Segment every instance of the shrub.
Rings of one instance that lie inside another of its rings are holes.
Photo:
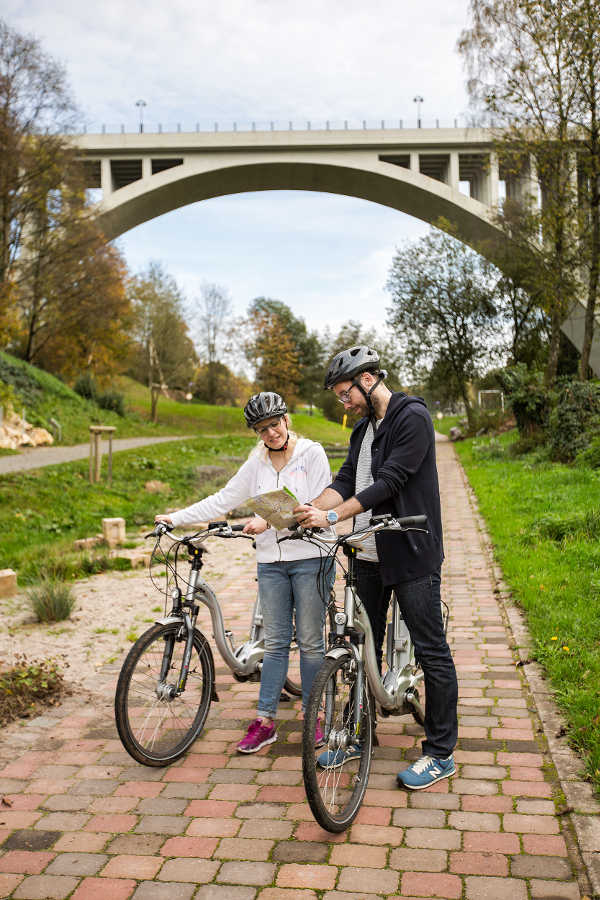
[[[483,442],[473,442],[472,449],[473,455],[475,459],[498,459],[503,458],[506,454],[506,450],[498,440],[497,438],[492,437],[489,441]]]
[[[76,602],[75,596],[70,585],[53,579],[44,579],[40,585],[30,591],[28,595],[33,611],[39,622],[56,622],[69,618]]]
[[[85,372],[77,378],[74,384],[74,388],[75,392],[84,398],[95,402],[97,399],[97,388],[96,383],[93,377],[89,372]]]
[[[109,390],[105,392],[97,394],[96,399],[97,404],[102,408],[117,413],[120,417],[125,417],[125,403],[123,394],[120,393],[114,390]]]
[[[521,438],[543,430],[547,424],[549,412],[554,399],[553,393],[544,386],[542,373],[535,370],[528,370],[524,364],[520,363],[497,374],[498,380],[507,396],[508,404],[514,415]]]
[[[568,381],[560,387],[556,404],[549,417],[547,430],[552,459],[562,462],[572,462],[580,451],[585,450],[596,435],[600,435],[600,384],[592,382]]]
[[[582,514],[574,514],[562,517],[556,516],[544,516],[534,523],[533,531],[540,537],[559,542],[569,537],[582,537],[587,540],[597,540],[600,536],[600,509],[592,509]]]
[[[586,466],[592,468],[600,468],[600,434],[594,436],[586,448],[578,452],[576,459],[576,463],[579,465]]]
[[[54,659],[27,661],[26,656],[18,656],[14,665],[6,671],[0,673],[0,726],[5,725],[16,718],[29,716],[36,711],[40,702],[55,704],[65,690],[64,677],[58,662]]]

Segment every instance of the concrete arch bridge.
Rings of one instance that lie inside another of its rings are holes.
[[[194,133],[84,134],[74,139],[86,166],[87,186],[103,190],[98,207],[99,223],[109,240],[159,215],[201,200],[230,194],[268,190],[304,190],[346,195],[381,204],[432,223],[443,216],[456,225],[459,237],[471,246],[499,235],[493,217],[500,198],[537,195],[537,184],[531,171],[523,171],[519,177],[510,177],[500,169],[489,130],[473,128],[424,129],[268,131]],[[577,302],[562,330],[579,350],[583,343],[585,305]],[[600,333],[592,347],[591,366],[600,375]]]

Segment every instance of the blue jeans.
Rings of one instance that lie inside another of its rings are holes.
[[[297,560],[258,564],[258,584],[265,631],[265,651],[262,670],[257,715],[271,718],[275,717],[280,697],[287,674],[290,644],[293,636],[293,620],[295,614],[296,638],[300,652],[300,668],[302,687],[302,704],[305,709],[315,676],[323,662],[324,654],[324,623],[326,606],[335,574],[335,566],[328,561],[326,576],[318,576],[325,564],[318,557]]]
[[[444,633],[440,597],[440,586],[441,580],[439,571],[415,580],[384,587],[379,574],[378,564],[357,560],[355,564],[357,579],[357,591],[367,610],[374,634],[378,661],[381,669],[381,647],[385,634],[387,611],[392,589],[396,593],[402,613],[414,644],[416,657],[423,670],[426,695],[425,712],[425,739],[422,743],[422,753],[437,758],[446,758],[453,752],[458,736],[457,708],[458,688],[455,667]]]

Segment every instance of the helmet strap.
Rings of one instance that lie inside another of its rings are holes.
[[[263,442],[265,446],[269,452],[283,452],[288,449],[289,441],[289,430],[287,428],[286,439],[283,445],[279,448],[271,448],[264,440]]]
[[[383,373],[379,373],[377,379],[368,391],[366,391],[360,381],[355,378],[352,382],[359,390],[363,395],[366,401],[370,420],[374,422],[376,421],[376,413],[372,402],[371,395],[376,388],[383,380],[385,376]]]

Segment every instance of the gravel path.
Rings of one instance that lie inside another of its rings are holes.
[[[90,450],[89,443],[63,447],[48,447],[28,448],[21,451],[19,455],[0,457],[0,475],[83,459],[88,457]],[[193,436],[165,436],[161,437],[150,437],[126,438],[113,440],[113,452],[131,449],[148,445],[180,440],[189,439]],[[103,456],[108,450],[108,441],[101,442]]]

